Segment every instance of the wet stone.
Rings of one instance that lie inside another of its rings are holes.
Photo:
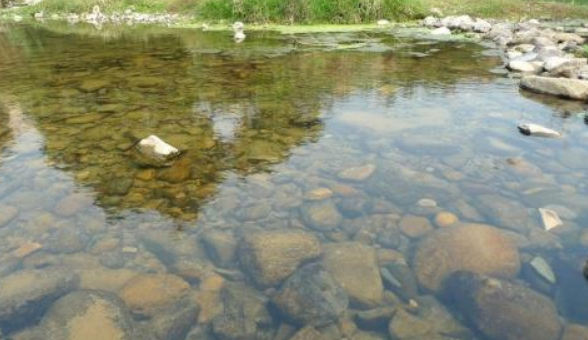
[[[367,164],[367,165],[349,168],[345,169],[338,173],[338,177],[341,179],[351,181],[359,181],[357,182],[363,181],[369,178],[373,174],[377,167],[373,164]]]
[[[49,267],[44,269],[24,270],[15,273],[0,279],[0,327],[4,330],[13,330],[29,324],[34,324],[54,301],[76,288],[79,283],[79,277],[64,268],[53,268]]]
[[[419,244],[413,261],[415,272],[420,284],[428,290],[437,291],[442,287],[443,281],[453,273],[462,270],[468,270],[473,272],[506,278],[511,278],[517,275],[521,267],[518,250],[513,242],[498,229],[490,226],[477,224],[462,224],[449,228],[438,229],[427,237]]]
[[[346,243],[337,243],[325,245],[325,252],[322,262],[324,268],[333,278],[336,283],[345,290],[350,299],[351,304],[363,308],[367,308],[377,306],[382,302],[383,296],[383,286],[380,274],[377,256],[375,249],[356,242],[348,242]]]
[[[273,329],[272,331],[273,321],[267,309],[267,298],[251,288],[241,284],[229,284],[223,288],[221,294],[224,308],[222,313],[212,320],[212,329],[214,333],[218,338],[230,340],[268,340],[272,338]]]
[[[81,230],[58,229],[49,236],[45,243],[45,249],[50,252],[57,253],[70,254],[80,252],[86,248],[90,241],[90,237]]]
[[[180,299],[188,292],[189,284],[179,277],[174,275],[166,274],[143,274],[133,279],[126,284],[118,294],[132,312],[140,315],[151,316],[155,315],[158,310],[168,307]]]
[[[157,337],[157,339],[166,340],[184,339],[192,327],[196,324],[200,308],[193,302],[189,300],[184,300],[159,313],[148,322],[150,327],[149,328]]]
[[[241,242],[239,253],[240,262],[245,270],[258,285],[263,286],[276,286],[289,276],[302,264],[320,256],[322,252],[321,246],[319,240],[312,234],[300,231],[269,231],[246,235]]]
[[[68,217],[73,216],[81,212],[90,207],[93,203],[92,197],[87,194],[79,193],[75,193],[65,197],[59,201],[55,207],[55,213],[61,216]]]
[[[404,235],[413,239],[420,238],[424,236],[430,232],[434,230],[431,224],[427,218],[416,216],[411,215],[407,215],[402,218],[399,223],[400,228]]]
[[[457,272],[446,282],[444,290],[448,297],[454,299],[457,308],[466,319],[473,323],[480,332],[490,339],[497,340],[555,340],[559,338],[562,327],[555,306],[547,297],[519,284],[513,283],[468,272]]]
[[[105,189],[106,193],[110,195],[123,196],[127,194],[133,185],[134,181],[133,178],[120,177],[116,177],[109,180]]]
[[[307,203],[301,207],[301,212],[304,223],[310,227],[319,231],[326,231],[334,229],[339,226],[342,220],[342,217],[334,203],[330,200],[323,200],[325,201]]]
[[[114,294],[105,292],[89,290],[83,290],[74,292],[63,297],[54,304],[42,321],[36,332],[39,336],[30,340],[39,340],[43,339],[62,340],[82,339],[89,340],[151,340],[152,338],[142,334],[126,309],[123,302]]]
[[[348,297],[344,290],[337,284],[330,274],[322,269],[320,265],[314,264],[310,264],[300,268],[284,282],[279,291],[272,299],[272,303],[289,319],[297,324],[323,326],[335,322],[347,308],[349,303]]]
[[[209,258],[217,265],[223,267],[228,267],[233,266],[237,250],[238,242],[233,235],[228,232],[213,230],[211,230],[204,233],[202,240]]]

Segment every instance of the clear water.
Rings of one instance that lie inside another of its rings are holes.
[[[87,278],[95,271],[100,279],[82,279],[82,287],[116,290],[119,273],[178,273],[178,259],[228,280],[244,280],[255,288],[236,260],[222,267],[212,258],[200,239],[209,230],[220,230],[237,239],[248,233],[287,228],[303,228],[326,243],[356,240],[379,249],[394,249],[410,263],[417,240],[404,237],[393,247],[379,239],[376,218],[386,215],[393,221],[411,213],[432,220],[438,212],[450,211],[463,221],[486,223],[502,228],[524,244],[521,249],[523,263],[539,255],[558,271],[558,259],[571,257],[574,264],[581,263],[588,247],[588,127],[582,118],[587,105],[520,92],[515,82],[500,70],[502,61],[492,47],[469,43],[426,41],[383,33],[351,33],[284,36],[273,33],[249,33],[247,42],[235,46],[229,33],[157,28],[108,28],[98,31],[90,27],[3,25],[0,34],[0,276],[29,268],[63,266]],[[154,133],[185,153],[169,168],[142,168],[132,156],[134,141]],[[335,229],[323,232],[309,227],[301,216],[312,190],[326,187],[343,218]],[[582,323],[588,320],[588,313],[565,296],[562,280],[543,291],[557,304],[561,314],[570,322]],[[563,139],[530,138],[517,132],[519,122],[534,122],[564,132]],[[544,232],[537,208],[548,206],[559,212],[565,226],[549,233]],[[358,182],[341,179],[341,170],[366,165],[376,167],[371,177]],[[586,293],[580,266],[575,266],[566,283],[566,288]],[[14,262],[15,249],[34,241],[43,248]],[[204,289],[199,279],[189,280],[194,293]],[[418,202],[423,199],[435,200],[437,207],[423,207]],[[364,328],[387,340],[387,330]],[[532,285],[533,275],[523,271],[519,278]],[[490,210],[488,201],[500,206]]]

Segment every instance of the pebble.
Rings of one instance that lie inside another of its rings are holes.
[[[22,245],[18,248],[13,251],[12,254],[14,256],[21,259],[26,257],[30,255],[43,248],[42,244],[34,242],[26,242],[26,243]]]
[[[332,197],[333,196],[333,192],[331,189],[327,188],[318,188],[308,192],[304,194],[304,199],[308,200],[312,200],[315,201],[327,199]]]
[[[455,224],[459,222],[459,218],[454,214],[450,212],[439,212],[435,217],[435,224],[439,227],[447,227]]]
[[[359,181],[357,182],[363,181],[369,178],[373,174],[376,169],[376,166],[372,164],[368,164],[363,166],[348,168],[340,172],[339,172],[338,176],[340,179],[352,181]]]
[[[535,257],[529,264],[539,275],[549,282],[549,283],[554,284],[556,283],[556,277],[553,271],[550,266],[543,258],[539,257]]]
[[[436,201],[432,199],[423,198],[418,201],[417,204],[419,207],[428,208],[433,208],[438,206],[436,205],[438,205]]]

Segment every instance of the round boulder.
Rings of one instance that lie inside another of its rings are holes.
[[[439,229],[427,236],[418,246],[414,259],[414,268],[420,284],[425,288],[431,291],[439,291],[445,279],[457,271],[469,271],[501,278],[510,278],[516,276],[520,269],[520,260],[518,251],[513,242],[498,229],[490,226],[479,224],[461,224],[452,227]]]

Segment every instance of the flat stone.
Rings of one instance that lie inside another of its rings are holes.
[[[191,286],[181,278],[177,276],[169,274],[143,274],[132,279],[125,285],[119,293],[119,295],[128,307],[135,313],[141,315],[150,316],[154,315],[160,309],[168,307],[183,297],[188,291]]]
[[[304,199],[313,201],[317,201],[327,199],[332,197],[333,196],[333,192],[331,189],[327,188],[319,188],[311,190],[304,194]]]
[[[349,297],[352,304],[362,308],[367,308],[376,306],[382,302],[383,296],[383,286],[379,268],[378,258],[375,249],[357,242],[347,242],[345,243],[336,243],[325,245],[325,250],[322,262],[324,268],[333,278],[338,285],[342,287]]]
[[[334,203],[330,200],[324,200],[316,202],[310,202],[301,206],[301,213],[304,223],[311,228],[321,231],[325,231],[334,229],[338,227],[342,220],[342,217]]]
[[[376,169],[376,166],[372,164],[365,165],[356,167],[348,168],[339,172],[338,176],[340,179],[359,182],[367,179],[373,174]]]
[[[518,250],[513,242],[498,229],[490,226],[478,224],[460,224],[447,228],[438,229],[425,238],[418,246],[414,259],[414,270],[421,285],[430,291],[439,291],[445,279],[455,272],[464,270],[505,278],[511,278],[517,275],[521,267]]]
[[[18,258],[22,259],[34,253],[43,248],[43,245],[39,243],[35,242],[26,242],[18,248],[13,251],[12,255]]]
[[[64,217],[68,217],[73,216],[81,212],[90,207],[93,203],[93,199],[90,195],[83,193],[75,193],[65,197],[58,202],[54,209],[55,213],[59,215]]]
[[[321,245],[318,239],[312,234],[301,231],[269,231],[246,235],[241,242],[239,251],[241,264],[245,270],[254,280],[259,286],[274,286],[279,284],[290,275],[302,264],[320,256],[322,252]]]
[[[400,221],[399,225],[404,235],[413,239],[420,238],[424,236],[435,229],[433,227],[427,218],[417,216],[409,215],[405,215]]]
[[[527,76],[522,78],[520,86],[534,92],[552,95],[570,99],[583,100],[588,100],[588,81],[575,79],[558,78],[554,78],[535,76]]]
[[[435,224],[439,227],[447,227],[455,224],[459,222],[459,218],[454,214],[450,212],[439,212],[435,217]]]

